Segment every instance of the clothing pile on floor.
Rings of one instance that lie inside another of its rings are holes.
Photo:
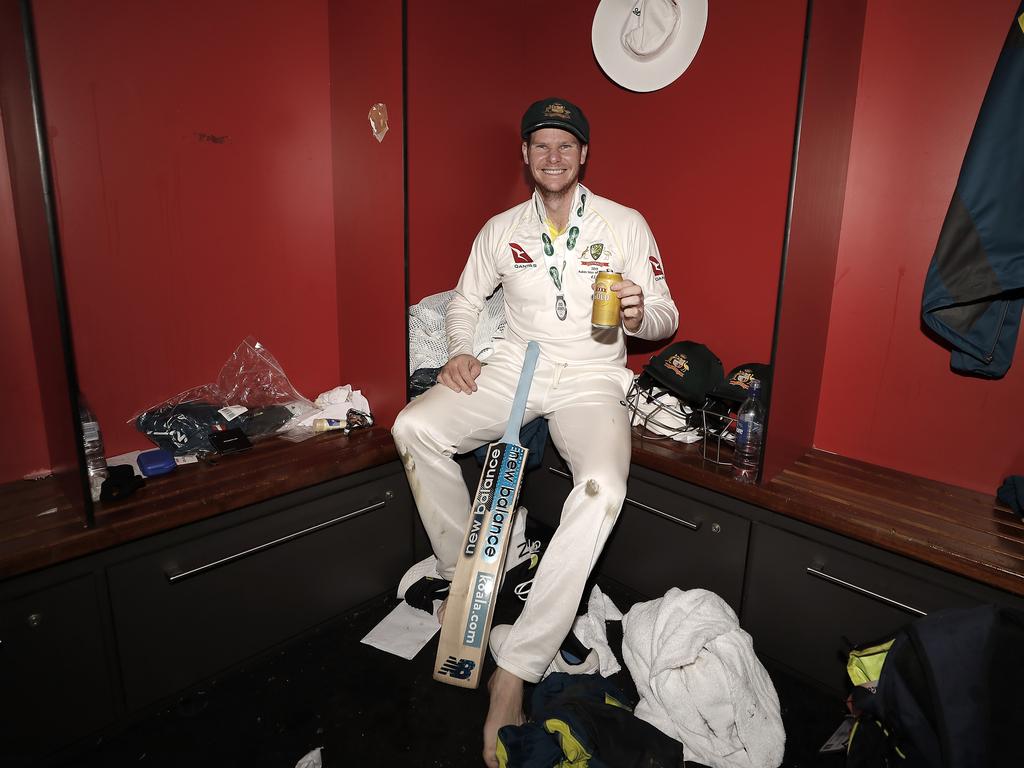
[[[783,762],[785,739],[778,696],[768,674],[754,654],[751,637],[740,628],[735,613],[721,597],[704,589],[670,590],[662,598],[635,604],[623,615],[596,585],[588,600],[588,613],[577,618],[572,635],[588,652],[585,658],[574,658],[563,649],[540,684],[533,690],[528,724],[501,728],[499,735],[499,763],[510,768],[549,768],[556,765],[620,768],[691,765],[713,768],[774,768]],[[614,649],[621,633],[621,654],[629,675],[622,674]],[[496,627],[491,640],[500,642],[505,633]]]
[[[779,700],[770,677],[754,653],[751,636],[740,628],[735,611],[720,597],[711,591],[670,589],[662,598],[636,603],[624,614],[598,586],[593,587],[561,648],[530,696],[526,725],[503,727],[499,732],[498,757],[502,768],[673,768],[777,768],[784,758],[785,738]],[[489,640],[490,651],[496,655],[521,611],[551,533],[544,525],[533,525],[525,508],[518,509],[513,528],[508,559]],[[412,567],[399,585],[398,597],[430,613],[434,601],[445,598],[449,584],[438,572],[436,558],[430,557]]]

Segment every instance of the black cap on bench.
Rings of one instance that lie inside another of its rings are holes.
[[[644,373],[663,386],[685,404],[695,408],[702,407],[709,392],[723,382],[723,367],[718,357],[706,346],[697,342],[688,340],[674,343],[652,358],[644,368]]]

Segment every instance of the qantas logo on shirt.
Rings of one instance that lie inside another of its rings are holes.
[[[516,243],[509,243],[509,245],[515,269],[519,269],[529,267],[535,268],[536,266],[532,259],[526,251],[521,246]]]
[[[654,275],[656,279],[664,279],[664,270],[657,256],[651,255],[648,258]]]
[[[521,264],[533,264],[532,260],[525,250],[519,245],[515,243],[509,243],[512,253],[514,263]]]

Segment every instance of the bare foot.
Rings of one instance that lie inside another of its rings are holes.
[[[499,764],[496,753],[498,730],[507,725],[522,725],[525,721],[523,710],[523,693],[524,681],[512,673],[498,666],[489,681],[490,704],[483,731],[483,757],[488,768],[498,768]]]

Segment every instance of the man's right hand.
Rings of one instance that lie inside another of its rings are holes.
[[[438,375],[438,381],[456,392],[463,392],[469,394],[478,390],[475,381],[481,372],[481,363],[476,357],[466,354],[460,354],[452,358],[443,367]]]

